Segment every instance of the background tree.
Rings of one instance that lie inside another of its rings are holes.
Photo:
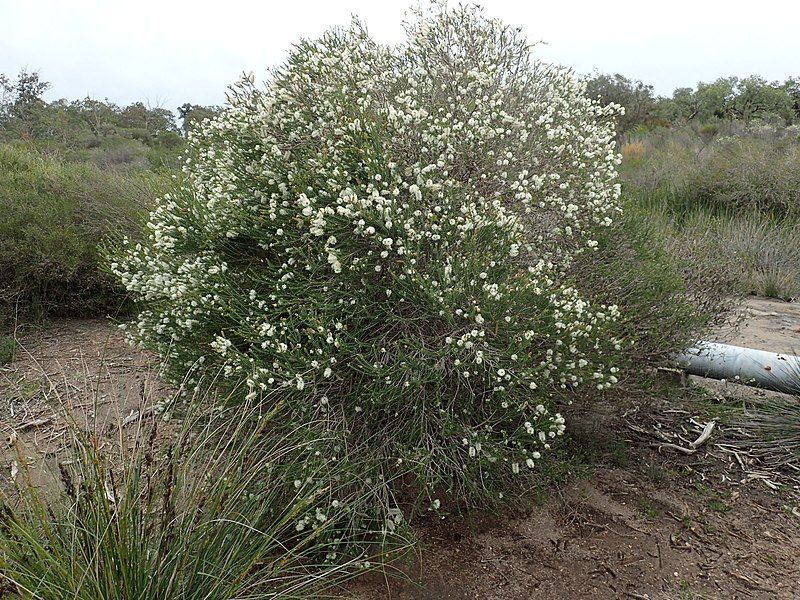
[[[697,84],[696,92],[699,120],[706,121],[712,119],[724,119],[730,116],[730,104],[735,94],[735,90],[738,80],[735,76],[726,78],[719,78],[711,83],[707,83],[701,82]]]
[[[220,113],[220,107],[214,106],[203,106],[192,104],[187,102],[177,108],[178,114],[181,121],[181,132],[184,138],[188,136],[189,131],[195,126],[203,121],[204,119],[213,117]]]
[[[765,119],[780,119],[786,122],[791,122],[793,117],[793,99],[789,94],[786,87],[777,82],[769,83],[761,76],[750,76],[739,81],[730,102],[729,112],[736,118],[748,122],[754,118]]]
[[[87,97],[85,99],[73,102],[72,107],[81,118],[89,127],[97,137],[116,134],[117,126],[117,118],[120,111],[119,107],[112,103],[107,98],[104,102]]]
[[[35,132],[33,131],[36,121],[36,117],[40,112],[45,103],[41,96],[52,84],[42,80],[37,72],[28,72],[24,69],[18,74],[16,82],[12,82],[7,76],[3,75],[1,80],[3,104],[3,127],[24,138],[30,138]]]
[[[788,79],[784,82],[783,86],[787,94],[790,98],[794,122],[800,122],[800,77],[793,77]]]
[[[658,116],[670,122],[681,119],[690,120],[696,118],[700,111],[699,99],[693,88],[685,87],[681,87],[676,89],[671,97],[659,97],[656,111]]]
[[[653,87],[638,80],[632,80],[620,74],[597,74],[586,80],[586,94],[591,98],[600,100],[602,104],[606,105],[613,102],[625,107],[625,114],[618,117],[618,128],[620,132],[625,132],[641,124],[646,124],[652,117],[656,103],[653,93]]]

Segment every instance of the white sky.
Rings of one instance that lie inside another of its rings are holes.
[[[348,24],[351,14],[359,15],[377,40],[389,42],[402,40],[401,20],[413,0],[286,0],[280,1],[214,0],[0,0],[0,72],[15,76],[21,68],[40,71],[42,78],[54,84],[46,98],[107,98],[122,105],[141,100],[172,109],[187,101],[197,104],[222,104],[226,87],[245,70],[263,79],[267,68],[282,61],[289,45],[300,37],[314,37],[330,26]],[[536,51],[542,58],[569,66],[579,72],[618,72],[654,85],[657,94],[670,94],[675,87],[690,86],[722,76],[759,74],[770,80],[800,75],[800,0],[744,2],[737,0],[580,1],[570,0],[485,0],[482,4],[489,15],[523,27],[531,41],[545,41]]]

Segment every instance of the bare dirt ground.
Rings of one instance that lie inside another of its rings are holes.
[[[24,451],[24,457],[36,482],[46,485],[49,481],[44,472],[57,473],[56,459],[71,441],[69,433],[71,421],[112,445],[122,443],[130,450],[145,416],[162,400],[169,398],[175,390],[159,377],[159,360],[150,353],[132,348],[124,341],[121,333],[107,322],[100,320],[62,320],[20,337],[15,359],[10,365],[0,366],[0,440],[5,441],[0,448],[0,489],[9,482],[4,477],[12,471],[21,472],[15,445]]]
[[[727,430],[717,426],[710,440],[692,454],[676,451],[671,445],[688,448],[711,418],[706,405],[649,397],[627,399],[624,413],[616,406],[598,406],[589,414],[568,415],[574,438],[595,443],[601,466],[592,466],[522,503],[526,507],[500,515],[430,517],[415,528],[425,547],[420,555],[395,566],[405,574],[401,578],[374,573],[359,578],[340,591],[343,596],[362,599],[432,600],[439,599],[607,598],[670,599],[711,598],[800,598],[800,478],[791,473],[766,471],[753,458],[726,445]],[[149,418],[148,409],[174,392],[158,378],[158,362],[151,354],[129,348],[117,331],[102,321],[61,321],[23,336],[16,361],[0,369],[0,435],[18,439],[32,468],[45,470],[68,441],[65,412],[87,425],[126,439],[125,429],[139,427],[139,414]],[[746,305],[750,313],[739,330],[720,332],[719,341],[786,352],[800,347],[800,305],[753,298]],[[5,444],[0,449],[0,486],[18,471],[12,449]],[[736,396],[714,387],[720,401]]]
[[[728,328],[719,332],[716,341],[780,353],[800,354],[800,302],[787,303],[781,300],[766,298],[753,297],[748,299],[741,309],[743,320],[738,328]]]

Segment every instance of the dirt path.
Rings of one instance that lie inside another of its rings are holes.
[[[174,389],[159,378],[159,360],[150,353],[131,348],[118,330],[103,320],[63,320],[21,337],[13,364],[0,367],[0,440],[14,440],[25,452],[25,458],[37,483],[49,484],[44,472],[57,473],[56,458],[70,441],[69,425],[72,420],[84,429],[104,436],[118,445],[121,440],[131,449],[140,421],[133,417],[171,395]],[[0,490],[8,481],[4,479],[11,469],[15,469],[16,451],[9,442],[0,445]]]
[[[710,442],[694,455],[682,455],[656,442],[648,433],[693,439],[703,422],[703,416],[651,398],[632,399],[623,421],[618,409],[575,415],[569,421],[576,437],[584,427],[586,439],[599,440],[600,465],[549,490],[546,497],[531,498],[523,512],[465,517],[448,515],[419,522],[415,528],[425,547],[420,559],[401,564],[405,579],[372,573],[357,580],[341,591],[346,598],[420,600],[480,598],[493,599],[651,598],[655,599],[726,598],[800,598],[800,504],[797,490],[754,476],[734,457]],[[150,354],[129,348],[117,331],[101,321],[63,321],[21,339],[23,349],[13,364],[0,369],[0,435],[16,435],[35,469],[48,466],[65,442],[65,408],[78,419],[104,428],[171,395],[172,389],[158,378],[158,361]],[[751,314],[738,332],[726,332],[720,341],[785,352],[800,346],[800,305],[753,298],[746,305]],[[13,453],[5,444],[0,452],[0,483],[7,482],[13,466]]]
[[[784,301],[768,298],[752,297],[746,301],[741,310],[743,319],[738,328],[727,328],[718,333],[716,341],[779,353],[800,354],[800,302],[788,303]]]

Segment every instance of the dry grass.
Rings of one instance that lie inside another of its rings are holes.
[[[645,159],[646,149],[644,143],[640,141],[634,141],[623,144],[621,147],[621,154],[626,164],[639,164]]]

